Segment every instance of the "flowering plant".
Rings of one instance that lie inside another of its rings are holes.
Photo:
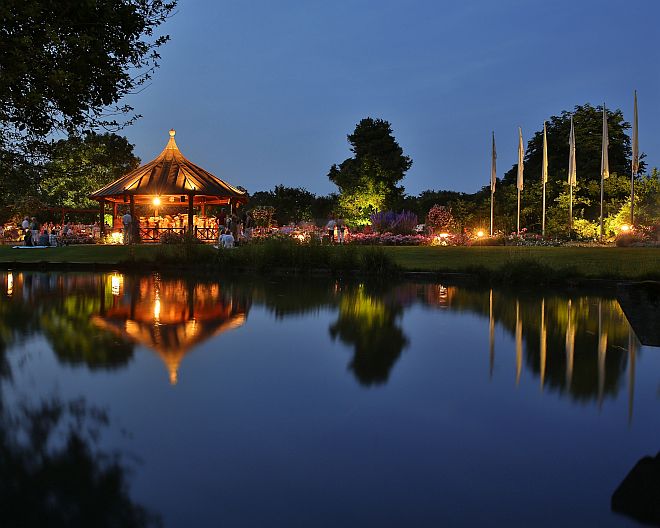
[[[428,211],[426,223],[431,229],[435,233],[450,232],[455,226],[455,222],[450,209],[436,204]]]

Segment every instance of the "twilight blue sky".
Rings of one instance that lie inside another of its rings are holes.
[[[326,177],[329,166],[350,156],[346,136],[363,116],[381,117],[391,122],[397,139],[414,164],[403,183],[411,195],[429,188],[473,192],[489,182],[490,130],[496,131],[499,177],[516,161],[517,127],[522,125],[525,141],[550,116],[585,102],[621,109],[631,122],[633,89],[638,89],[640,113],[640,146],[650,166],[660,166],[660,37],[660,0],[398,0],[180,0],[176,15],[163,28],[173,38],[162,50],[162,65],[148,88],[128,100],[144,118],[125,131],[143,162],[154,158],[165,145],[169,128],[176,128],[179,147],[189,159],[233,184],[245,186],[250,192],[268,189],[279,183],[324,194],[335,189]]]

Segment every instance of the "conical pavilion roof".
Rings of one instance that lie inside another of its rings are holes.
[[[143,165],[91,194],[90,198],[99,200],[122,201],[125,196],[168,196],[191,195],[198,197],[206,197],[206,203],[227,203],[231,198],[232,202],[247,202],[248,195],[246,191],[233,186],[188,160],[180,151],[175,141],[175,130],[169,130],[170,138],[164,150],[152,161]]]

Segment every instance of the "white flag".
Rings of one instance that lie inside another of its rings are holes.
[[[639,153],[638,130],[638,118],[637,95],[636,91],[635,89],[634,98],[634,118],[632,136],[632,170],[633,174],[637,174],[639,170]]]
[[[547,129],[546,124],[544,121],[543,144],[543,149],[542,172],[542,182],[547,184],[548,178],[548,165],[547,142]]]
[[[601,178],[606,180],[609,176],[608,145],[609,147],[608,133],[607,116],[605,104],[603,106],[603,120],[602,143],[601,172]]]
[[[571,115],[571,123],[569,141],[569,159],[568,178],[568,182],[570,186],[576,186],[576,147],[574,127],[573,121],[573,117]]]
[[[521,191],[523,190],[523,182],[524,160],[524,151],[522,134],[522,130],[519,126],[519,135],[518,158],[517,181],[517,189]]]
[[[494,131],[492,134],[492,149],[491,172],[491,193],[495,193],[496,183],[496,158],[497,158],[495,142]]]

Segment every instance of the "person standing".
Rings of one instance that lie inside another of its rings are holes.
[[[132,226],[133,220],[130,213],[127,209],[126,212],[122,217],[123,233],[123,238],[124,244],[130,244],[132,240]]]
[[[32,238],[32,245],[38,245],[39,241],[40,231],[40,226],[38,222],[35,217],[32,217],[31,220],[30,227]]]
[[[245,216],[245,231],[246,239],[249,241],[252,237],[254,225],[254,220],[251,214],[251,212],[247,212]]]
[[[344,223],[343,219],[339,218],[336,222],[338,243],[343,244],[344,242]]]
[[[231,225],[230,230],[231,234],[233,237],[234,241],[238,241],[239,225],[238,217],[235,213],[231,213]]]
[[[334,215],[332,215],[330,219],[326,225],[326,230],[327,230],[330,243],[334,242],[334,238],[335,230],[337,223],[334,217]]]

